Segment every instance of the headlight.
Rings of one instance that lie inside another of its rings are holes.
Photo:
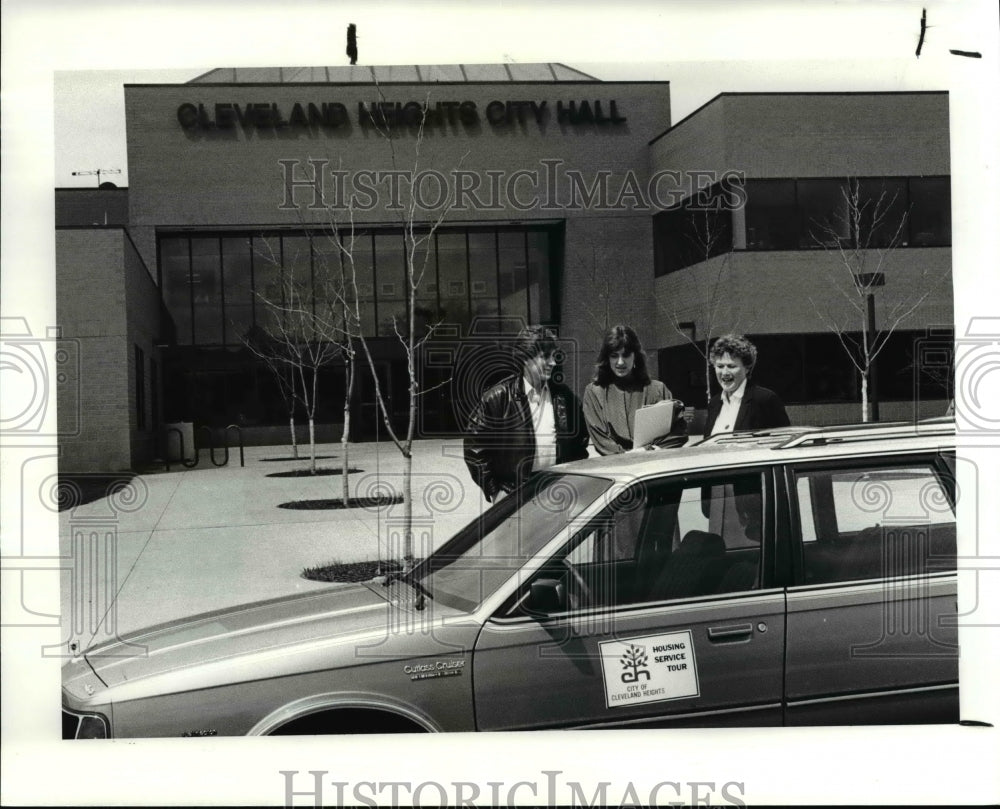
[[[109,738],[109,723],[103,715],[95,713],[82,714],[74,713],[63,709],[62,716],[62,739],[102,739]]]

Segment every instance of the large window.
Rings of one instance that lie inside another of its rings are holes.
[[[733,246],[733,212],[725,205],[726,195],[718,184],[687,200],[681,206],[655,214],[653,220],[654,242],[654,272],[657,277],[709,259],[731,250]]]
[[[951,227],[950,178],[946,177],[909,178],[909,201],[910,205],[909,226],[909,242],[911,246],[946,246],[951,244]]]
[[[835,248],[839,245],[863,248],[949,246],[951,242],[950,177],[865,177],[851,178],[750,179],[746,181],[746,246],[748,250],[771,250]]]
[[[160,275],[163,300],[174,322],[177,345],[238,346],[255,328],[275,332],[297,308],[334,307],[338,296],[334,292],[342,277],[355,279],[362,331],[369,337],[394,337],[397,328],[405,332],[410,290],[406,275],[408,251],[401,231],[356,232],[347,258],[329,233],[229,233],[217,235],[162,234],[159,241]],[[555,301],[551,290],[558,236],[548,227],[491,227],[464,229],[439,229],[435,234],[424,234],[412,260],[420,277],[415,293],[419,331],[432,325],[447,325],[465,334],[473,317],[501,315],[541,323],[552,320]]]
[[[746,204],[746,238],[747,248],[753,250],[768,250],[795,249],[798,245],[798,229],[795,186],[795,180],[752,180],[747,182],[747,190],[754,194],[753,204]]]

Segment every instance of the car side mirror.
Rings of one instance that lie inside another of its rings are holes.
[[[528,611],[534,613],[547,614],[565,611],[567,607],[567,600],[565,586],[561,579],[541,578],[531,583],[526,606]]]

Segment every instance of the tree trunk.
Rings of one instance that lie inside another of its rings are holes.
[[[866,371],[861,374],[861,392],[862,396],[861,413],[863,423],[867,423],[869,419],[868,382],[868,375]]]
[[[316,452],[315,431],[314,416],[310,415],[308,420],[311,461],[311,473],[315,475],[317,470],[316,461]]]
[[[342,500],[346,508],[349,501],[349,447],[351,398],[352,394],[353,376],[350,365],[345,365],[346,387],[343,411],[343,429],[341,441],[342,451]]]
[[[412,516],[413,512],[412,499],[412,453],[408,451],[404,454],[403,480],[404,514],[404,566],[408,566],[414,561],[413,546],[413,527]]]
[[[711,400],[711,381],[712,365],[709,352],[710,346],[710,342],[708,338],[705,339],[705,350],[704,355],[705,359],[706,381],[706,409],[709,405]]]
[[[296,432],[294,419],[294,415],[290,414],[289,419],[291,442],[293,453],[293,457],[297,460],[299,456],[298,451],[298,446],[296,436]]]

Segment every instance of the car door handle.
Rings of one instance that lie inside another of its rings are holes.
[[[712,627],[708,629],[709,640],[713,642],[729,642],[749,638],[753,632],[753,626],[751,622],[745,624],[741,624]]]

